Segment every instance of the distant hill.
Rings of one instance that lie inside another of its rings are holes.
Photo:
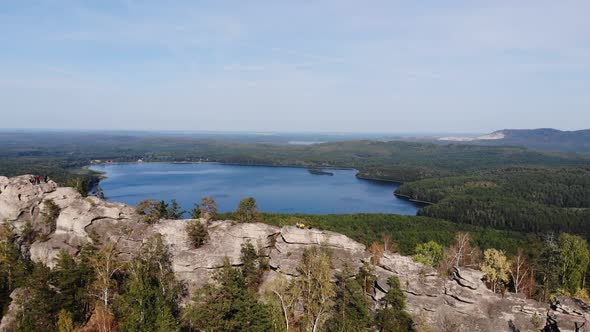
[[[555,129],[545,128],[539,129],[507,129],[496,131],[488,135],[473,137],[444,137],[437,139],[440,141],[471,143],[481,145],[515,145],[522,146],[533,149],[548,151],[581,152],[590,152],[590,129],[574,131],[562,131]]]

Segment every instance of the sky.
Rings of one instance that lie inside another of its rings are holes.
[[[490,132],[497,129],[551,127],[566,130],[590,128],[590,0],[451,1],[347,1],[270,0],[266,1],[176,1],[124,0],[118,1],[0,0],[0,128],[18,128],[143,130],[361,132]]]

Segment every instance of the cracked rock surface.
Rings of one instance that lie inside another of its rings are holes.
[[[9,178],[0,176],[0,220],[5,220],[12,224],[18,233],[28,220],[36,228],[42,229],[44,201],[51,200],[62,209],[56,221],[55,231],[42,240],[38,240],[31,245],[30,258],[52,267],[57,253],[63,249],[74,255],[78,254],[82,246],[92,240],[90,234],[95,234],[102,243],[116,243],[120,259],[129,260],[136,254],[144,241],[153,234],[162,234],[170,248],[173,268],[179,279],[186,283],[189,290],[193,290],[209,280],[210,272],[221,267],[226,256],[233,265],[240,265],[240,251],[242,243],[249,241],[269,258],[271,270],[264,274],[265,283],[282,274],[288,277],[298,276],[297,266],[305,248],[322,246],[331,250],[335,271],[341,270],[346,262],[354,271],[370,259],[365,246],[341,234],[313,229],[298,229],[293,226],[277,227],[260,223],[245,224],[228,221],[214,221],[207,225],[210,237],[206,244],[197,249],[190,246],[185,230],[186,220],[164,220],[152,225],[144,223],[133,207],[92,197],[83,198],[71,188],[58,187],[53,181],[36,186],[30,183],[31,175]],[[479,271],[468,269],[455,270],[450,277],[442,277],[432,268],[413,261],[411,258],[387,252],[375,268],[377,279],[372,294],[375,308],[379,306],[379,301],[388,290],[387,280],[392,274],[399,277],[401,287],[407,297],[407,311],[417,320],[426,320],[438,332],[453,323],[461,331],[509,331],[509,321],[522,331],[532,330],[531,318],[536,313],[544,323],[547,314],[557,320],[561,331],[574,331],[574,322],[580,324],[590,319],[590,307],[582,301],[562,297],[559,303],[552,308],[547,304],[529,300],[515,294],[500,295],[491,292],[482,281],[483,274]],[[11,324],[19,307],[15,300],[0,324],[0,331]],[[12,298],[22,298],[23,290],[16,290]]]

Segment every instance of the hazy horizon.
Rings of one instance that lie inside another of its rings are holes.
[[[503,129],[534,128],[583,129],[583,123],[590,123],[590,27],[590,1],[495,1],[491,3],[464,1],[429,3],[378,1],[368,5],[350,1],[287,2],[241,2],[221,1],[198,4],[191,1],[103,1],[92,3],[65,0],[3,3],[0,13],[0,128],[11,129],[143,131],[240,132],[383,134],[481,134]]]

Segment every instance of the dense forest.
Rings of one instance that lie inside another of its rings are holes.
[[[560,232],[570,232],[590,238],[590,176],[590,168],[505,168],[481,172],[476,175],[436,178],[407,183],[397,189],[396,194],[414,199],[435,203],[420,210],[419,215],[434,217],[468,224],[535,233]]]

